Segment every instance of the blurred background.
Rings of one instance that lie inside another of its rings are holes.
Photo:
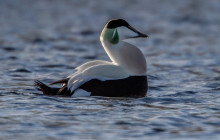
[[[136,138],[167,139],[187,138],[196,139],[219,139],[220,127],[220,97],[220,15],[220,0],[214,0],[115,0],[111,1],[99,0],[94,1],[78,0],[0,0],[0,109],[1,139],[16,138],[54,139],[67,138],[93,138],[97,139],[110,138]],[[140,48],[146,57],[148,65],[149,91],[147,98],[122,100],[105,98],[90,98],[70,99],[44,96],[33,88],[33,80],[38,79],[48,83],[67,76],[72,73],[74,68],[81,64],[91,60],[98,59],[109,60],[101,45],[99,38],[101,32],[107,21],[114,18],[123,18],[140,31],[150,36],[149,40],[136,39],[130,41]]]

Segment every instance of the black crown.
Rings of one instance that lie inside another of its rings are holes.
[[[110,20],[107,24],[107,28],[111,29],[114,28],[120,27],[123,26],[127,27],[129,25],[125,20],[121,19],[112,19],[114,20]]]

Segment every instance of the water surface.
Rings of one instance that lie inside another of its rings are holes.
[[[139,0],[135,2],[131,0],[113,2],[101,0],[95,1],[88,1],[84,0],[76,1],[41,0],[35,1],[22,0],[18,1],[12,0],[0,1],[0,89],[0,139],[153,139],[201,139],[220,139],[220,45],[220,26],[220,4],[218,0],[193,0],[175,1],[167,0],[143,1]],[[130,41],[142,50],[146,57],[148,64],[149,92],[147,97],[138,99],[126,98],[108,98],[104,97],[72,98],[52,97],[44,96],[33,87],[33,80],[38,79],[46,83],[65,77],[72,73],[74,68],[81,64],[91,60],[98,59],[109,60],[99,41],[99,35],[106,22],[112,18],[124,18],[132,25],[141,31],[150,35],[149,40],[138,39]]]

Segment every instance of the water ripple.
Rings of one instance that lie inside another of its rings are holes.
[[[178,139],[203,140],[220,139],[220,77],[219,20],[220,6],[217,0],[209,1],[205,0],[195,1],[187,0],[181,1],[163,0],[147,1],[140,0],[134,1],[130,0],[124,1],[88,1],[84,0],[76,1],[32,1],[22,0],[18,1],[9,0],[0,2],[0,21],[1,25],[0,32],[0,60],[1,64],[0,71],[0,139],[138,139],[167,140]],[[99,35],[108,18],[125,18],[132,25],[142,32],[151,35],[148,40],[136,39],[132,43],[140,48],[146,57],[148,66],[148,78],[149,88],[148,97],[138,98],[82,97],[73,98],[45,96],[33,87],[33,81],[39,79],[47,83],[66,77],[73,72],[73,68],[86,62],[96,59],[109,60],[99,41]]]

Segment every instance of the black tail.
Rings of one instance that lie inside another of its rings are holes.
[[[67,85],[64,84],[63,87],[59,88],[52,88],[43,83],[38,80],[36,80],[35,82],[34,80],[34,85],[37,90],[42,91],[44,95],[55,96],[53,95],[68,96],[66,97],[72,96],[73,93],[72,93],[68,90]]]
[[[34,85],[37,90],[42,91],[44,95],[57,95],[57,94],[59,90],[59,88],[52,88],[46,85],[38,80],[36,80],[35,82],[34,80]]]

